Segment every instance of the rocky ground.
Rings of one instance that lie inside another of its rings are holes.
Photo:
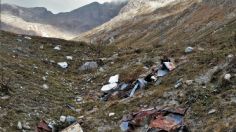
[[[61,115],[70,115],[76,117],[81,124],[82,128],[87,132],[96,131],[120,131],[119,125],[123,115],[136,111],[142,108],[154,107],[158,106],[163,107],[167,106],[188,108],[185,118],[185,123],[191,131],[236,131],[236,108],[236,69],[235,65],[236,61],[235,55],[236,51],[236,21],[234,20],[221,27],[213,33],[199,37],[188,43],[181,43],[175,44],[171,43],[147,45],[140,46],[140,43],[125,46],[121,43],[116,45],[91,45],[81,42],[76,42],[54,39],[35,37],[26,37],[22,35],[16,35],[1,31],[0,38],[0,73],[2,77],[0,81],[1,87],[1,91],[0,108],[1,112],[0,131],[33,131],[38,121],[43,118],[48,122],[54,121],[57,122]],[[106,83],[110,76],[120,74],[120,80],[124,82],[137,79],[139,75],[144,74],[155,64],[160,64],[160,58],[164,55],[170,57],[177,65],[176,69],[163,78],[160,85],[149,84],[145,89],[137,92],[133,98],[123,99],[114,98],[106,102],[100,100],[101,93],[100,89]],[[96,69],[85,71],[78,70],[87,61],[95,61],[98,65]],[[58,65],[57,62],[67,62],[68,68],[63,68]],[[193,51],[189,53],[185,53],[186,47],[192,47]],[[182,82],[179,86],[175,88],[176,82]],[[109,113],[115,114],[109,117]],[[23,126],[19,128],[19,122]],[[72,55],[72,59],[67,57]]]

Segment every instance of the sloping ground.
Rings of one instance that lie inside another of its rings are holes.
[[[43,117],[48,121],[54,120],[55,121],[59,120],[60,115],[72,115],[76,117],[85,116],[80,118],[84,131],[120,131],[119,126],[122,116],[131,112],[136,111],[144,107],[152,107],[159,106],[161,107],[170,106],[174,107],[179,106],[189,108],[184,121],[191,131],[234,131],[236,126],[235,103],[236,92],[235,75],[235,57],[227,57],[231,54],[235,56],[236,50],[236,37],[235,33],[236,25],[236,21],[233,20],[214,32],[194,38],[194,43],[180,43],[176,44],[168,43],[164,44],[143,46],[134,48],[130,46],[122,47],[119,45],[101,46],[89,46],[83,43],[72,42],[56,39],[51,39],[34,37],[30,40],[26,39],[22,36],[1,32],[1,44],[0,52],[1,72],[5,74],[4,78],[11,78],[10,85],[10,97],[7,99],[2,98],[7,96],[1,91],[1,115],[2,119],[0,122],[1,131],[16,131],[17,121],[29,122],[32,132],[36,123]],[[115,99],[105,102],[100,101],[99,97],[101,86],[106,83],[109,77],[116,74],[120,74],[120,79],[124,81],[135,79],[141,74],[145,73],[144,66],[150,66],[155,63],[159,63],[159,57],[165,54],[173,58],[178,66],[175,70],[162,79],[161,85],[157,86],[150,84],[145,90],[141,90],[132,98],[123,100]],[[78,72],[78,67],[87,60],[96,60],[97,57],[105,58],[99,66],[104,69],[90,72]],[[185,83],[185,80],[196,80],[190,85],[185,84],[178,88],[174,88],[175,82],[182,78]],[[60,68],[55,62],[67,61],[69,64],[69,68],[65,70]],[[194,52],[190,54],[185,54],[184,49],[188,46],[194,47]],[[223,78],[226,73],[232,74],[230,81],[225,81]],[[76,103],[75,98],[78,96],[83,98],[83,103]],[[68,104],[73,106],[81,112],[75,112],[67,107]],[[75,58],[71,61],[64,59],[66,55],[71,55]],[[198,80],[203,77],[204,81],[209,80],[204,86]],[[52,49],[57,45],[61,45],[61,50],[59,51]],[[116,116],[108,117],[109,112],[114,112]],[[44,89],[43,84],[47,84],[50,88]],[[215,113],[209,114],[207,113],[214,109]],[[217,70],[210,70],[217,66]],[[42,78],[46,76],[46,81]]]
[[[185,1],[183,0],[176,3],[170,4],[164,7],[159,8],[154,11],[155,12],[143,14],[137,14],[133,17],[127,17],[127,19],[116,21],[119,16],[115,18],[109,22],[88,32],[82,34],[74,40],[84,40],[88,42],[96,42],[97,40],[101,40],[106,43],[113,42],[116,44],[124,45],[125,46],[134,44],[140,46],[144,44],[148,45],[160,43],[176,43],[180,42],[187,43],[191,43],[192,39],[196,39],[196,37],[200,37],[207,34],[208,32],[212,32],[226,23],[234,19],[236,13],[235,9],[236,5],[235,1],[231,0],[215,1],[210,1],[202,0],[204,1],[193,0]]]

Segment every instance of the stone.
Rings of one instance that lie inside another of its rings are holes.
[[[60,122],[65,122],[66,120],[66,116],[62,116],[64,115],[60,116]]]
[[[49,86],[47,84],[43,84],[42,88],[43,86],[43,89],[49,89]]]
[[[29,123],[27,122],[26,121],[23,125],[23,129],[30,130],[31,128]]]
[[[212,114],[216,112],[216,109],[211,109],[208,113],[208,114]]]
[[[22,130],[20,129],[24,129],[23,128],[22,124],[19,120],[17,124],[17,129]]]
[[[193,84],[193,80],[186,80],[185,82],[188,86]]]
[[[194,48],[192,47],[188,47],[185,49],[185,53],[189,53],[193,52]]]
[[[114,113],[109,113],[109,117],[114,116],[116,114]]]
[[[73,57],[71,56],[66,56],[66,59],[69,60],[73,60]]]
[[[87,62],[82,65],[79,69],[79,71],[93,70],[98,68],[98,66],[97,62],[91,61],[92,62]]]
[[[31,37],[27,36],[26,36],[24,38],[29,40],[33,39]]]
[[[61,46],[60,45],[56,45],[58,46],[54,47],[54,50],[59,50],[57,51],[61,50]]]
[[[225,74],[224,77],[225,80],[230,81],[231,77],[231,74]]]

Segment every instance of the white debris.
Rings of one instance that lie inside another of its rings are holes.
[[[49,86],[47,84],[43,84],[43,89],[49,89]]]
[[[66,56],[66,59],[69,60],[73,60],[73,57],[71,56]]]
[[[190,53],[195,49],[192,47],[188,47],[185,49],[185,53]]]
[[[234,56],[233,54],[230,54],[226,57],[231,58],[235,57]]]
[[[212,114],[216,112],[216,109],[211,109],[208,113],[208,114]]]
[[[22,40],[21,39],[17,39],[18,42],[22,42]]]
[[[231,77],[231,74],[225,74],[224,79],[230,81]]]
[[[64,69],[68,67],[68,63],[66,62],[59,62],[57,63],[61,68],[65,68]]]
[[[114,76],[111,76],[108,82],[111,83],[117,83],[119,80],[119,74],[118,74]]]
[[[110,91],[110,90],[114,89],[119,85],[116,83],[113,83],[105,85],[101,88],[101,91],[106,92]]]
[[[54,50],[61,50],[61,46],[60,45],[56,45],[58,46],[54,47]]]
[[[65,122],[66,120],[66,116],[60,116],[60,122]]]
[[[44,45],[42,45],[41,44],[40,49],[44,49]]]
[[[23,127],[22,128],[22,123],[19,121],[18,120],[17,127],[17,128],[21,130]]]
[[[44,76],[41,78],[45,81],[48,79],[46,78],[48,77]]]
[[[116,114],[114,113],[109,113],[109,117],[114,116]]]
[[[26,36],[24,38],[29,40],[33,39],[31,37],[27,36]]]

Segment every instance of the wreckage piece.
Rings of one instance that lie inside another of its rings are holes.
[[[152,108],[150,109],[142,110],[138,112],[125,117],[125,120],[124,117],[120,126],[121,130],[127,132],[134,129],[138,127],[142,127],[146,125],[149,125],[149,129],[147,130],[148,132],[171,131],[182,130],[185,132],[187,131],[187,129],[184,125],[183,120],[184,114],[185,116],[186,109],[179,109],[181,108],[175,109],[156,109]]]
[[[119,74],[118,74],[114,76],[111,76],[108,82],[111,84],[112,83],[118,83],[119,79]]]
[[[83,132],[83,130],[79,123],[77,122],[73,124],[61,131],[62,132]]]
[[[46,122],[47,121],[41,120],[37,126],[35,132],[52,132],[52,129],[50,128]]]
[[[175,69],[177,67],[173,64],[175,63],[169,62],[164,62],[164,64],[169,71],[171,71]]]
[[[158,111],[160,112],[157,114],[155,114],[155,119],[152,120],[149,125],[149,128],[153,129],[154,128],[159,129],[157,130],[171,131],[175,131],[183,127],[184,125],[183,120],[185,113],[187,109],[179,109],[181,108],[174,110],[169,109],[165,110]]]
[[[147,81],[145,81],[145,80],[141,78],[137,80],[135,84],[135,85],[131,91],[129,96],[132,97],[133,97],[136,91],[141,88],[145,87],[147,85]]]
[[[116,83],[113,83],[105,85],[101,88],[101,91],[106,92],[108,92],[113,89],[117,88],[118,84]]]

